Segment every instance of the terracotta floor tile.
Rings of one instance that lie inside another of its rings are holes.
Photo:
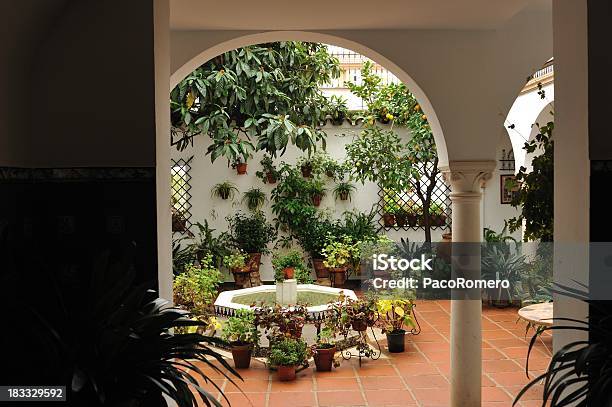
[[[491,339],[511,339],[515,338],[515,335],[507,331],[498,328],[495,330],[487,331],[483,331],[482,334],[482,338],[486,340]]]
[[[447,379],[442,375],[428,375],[414,376],[406,379],[407,385],[412,389],[435,388],[439,389],[443,389],[443,391],[448,391],[449,383]]]
[[[365,401],[360,391],[347,391],[341,390],[339,391],[317,392],[317,395],[319,406],[324,407],[345,407],[361,406],[365,405]]]
[[[365,392],[366,400],[369,406],[417,406],[416,402],[409,391],[405,390],[366,390]]]
[[[526,376],[524,371],[516,371],[511,372],[507,372],[489,373],[489,377],[497,383],[502,386],[512,386],[523,385],[527,384],[530,380]]]
[[[429,352],[425,353],[425,357],[430,361],[434,363],[442,362],[440,363],[442,363],[450,361],[450,351],[442,351],[440,352]]]
[[[506,356],[498,351],[492,348],[484,348],[486,349],[482,349],[482,356],[483,360],[495,360],[506,359]]]
[[[314,396],[314,392],[285,392],[269,393],[269,407],[307,407],[316,406],[316,404]]]
[[[448,406],[450,402],[450,393],[447,391],[441,391],[438,389],[414,389],[413,392],[417,400],[424,405],[431,406],[435,405],[444,406]]]
[[[517,338],[510,338],[508,339],[493,339],[487,340],[492,346],[501,349],[515,347],[523,347],[528,348],[528,342],[524,340]]]
[[[224,389],[224,392],[254,392],[267,392],[268,390],[269,380],[253,379],[247,379],[243,381],[235,381],[236,385],[230,384],[232,383],[227,383]]]
[[[528,390],[520,399],[522,401],[537,400],[541,401],[543,392],[543,385],[535,385]],[[508,386],[504,388],[508,391],[507,392],[511,394],[514,399],[519,393],[525,386]]]
[[[394,368],[390,365],[377,365],[371,362],[366,365],[364,365],[360,368],[357,368],[357,375],[362,377],[367,376],[398,376],[398,374]]]
[[[483,374],[481,380],[481,386],[483,387],[487,387],[496,386],[496,383],[490,378],[487,375]]]
[[[397,354],[389,354],[393,364],[397,365],[396,366],[404,364],[424,363],[428,362],[423,353],[416,351],[416,347],[414,347],[412,352],[408,347],[406,352]]]
[[[359,390],[359,385],[356,378],[347,378],[337,377],[339,378],[327,377],[322,378],[318,376],[316,380],[317,391],[340,390],[353,390],[351,391]]]
[[[303,379],[297,378],[296,380],[287,382],[282,382],[276,379],[272,380],[271,392],[286,392],[309,391],[313,391],[313,384],[312,380],[307,378]]]
[[[420,351],[425,353],[429,352],[450,351],[450,344],[448,343],[434,343],[424,342],[416,345]]]
[[[505,372],[519,372],[523,370],[523,368],[513,360],[491,360],[487,361],[483,361],[483,368],[484,372],[488,373]]]
[[[510,402],[511,398],[502,388],[496,387],[482,387],[482,402]]]
[[[230,403],[221,397],[220,401],[223,406],[230,406],[232,407],[239,406],[266,407],[266,393],[227,393],[226,396]]]
[[[374,376],[372,377],[364,377],[360,378],[361,384],[364,390],[393,390],[406,389],[403,380],[399,377],[382,377]]]
[[[411,377],[417,375],[439,374],[439,372],[435,365],[428,363],[415,363],[413,364],[406,364],[398,365],[397,367],[399,371],[401,376],[406,377]]]

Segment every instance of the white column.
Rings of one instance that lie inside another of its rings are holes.
[[[481,403],[482,346],[481,327],[481,302],[479,294],[468,298],[469,292],[453,292],[451,303],[451,407],[479,407]],[[452,235],[453,243],[470,242],[480,242],[482,238],[481,213],[482,187],[490,179],[496,161],[451,161],[447,167],[442,169],[451,187],[452,215]],[[462,271],[472,278],[480,278],[480,252],[476,245],[453,245],[453,265],[458,260],[462,265]],[[454,269],[453,275],[458,271]]]

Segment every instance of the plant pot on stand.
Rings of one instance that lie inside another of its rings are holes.
[[[238,369],[245,369],[249,368],[253,349],[253,345],[249,343],[246,344],[242,343],[235,342],[231,344],[232,359],[233,357],[235,368]]]
[[[314,354],[314,359],[317,372],[318,371],[325,371],[327,372],[331,371],[334,359],[335,354],[337,349],[335,345],[330,347],[316,347]]]
[[[394,331],[386,333],[388,347],[389,353],[400,353],[405,351],[405,336],[406,330],[401,329]]]
[[[290,279],[294,279],[295,272],[295,268],[293,267],[287,267],[283,269],[284,278],[287,280]]]
[[[351,322],[351,326],[354,331],[361,332],[367,330],[368,324],[367,326],[367,321],[364,319],[353,319]]]

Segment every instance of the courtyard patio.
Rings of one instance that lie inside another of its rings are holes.
[[[450,301],[417,301],[416,312],[423,331],[418,335],[406,337],[406,353],[392,354],[385,351],[384,335],[380,336],[383,353],[379,360],[364,360],[361,367],[356,359],[345,361],[331,372],[317,372],[312,363],[310,367],[298,373],[297,380],[290,382],[279,382],[275,374],[262,363],[254,361],[249,369],[239,371],[245,382],[239,382],[237,387],[210,368],[203,368],[221,389],[233,406],[275,407],[280,406],[396,406],[443,407],[450,405]],[[517,309],[512,307],[501,309],[483,305],[482,326],[482,357],[483,361],[482,392],[482,406],[510,406],[514,398],[529,380],[525,375],[526,354],[533,331],[525,335],[525,324],[517,321]],[[550,361],[552,337],[546,333],[538,339],[529,361],[530,373],[532,378],[544,371]],[[541,385],[521,398],[519,406],[540,406],[542,402]],[[205,388],[215,394],[223,405],[229,405],[211,384],[201,383]]]

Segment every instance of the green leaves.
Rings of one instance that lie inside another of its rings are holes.
[[[315,151],[318,143],[324,143],[325,133],[318,128],[325,115],[325,98],[319,90],[319,85],[339,76],[339,61],[328,54],[326,46],[321,44],[294,42],[284,42],[255,45],[227,52],[199,67],[173,89],[171,96],[172,125],[180,130],[173,133],[181,137],[174,142],[180,150],[190,145],[190,140],[198,134],[207,134],[212,140],[214,147],[207,149],[213,161],[222,156],[232,162],[238,154],[245,160],[250,158],[234,148],[221,146],[229,140],[233,145],[236,138],[257,136],[257,149],[265,150],[273,156],[284,153],[290,141],[303,151]]]

